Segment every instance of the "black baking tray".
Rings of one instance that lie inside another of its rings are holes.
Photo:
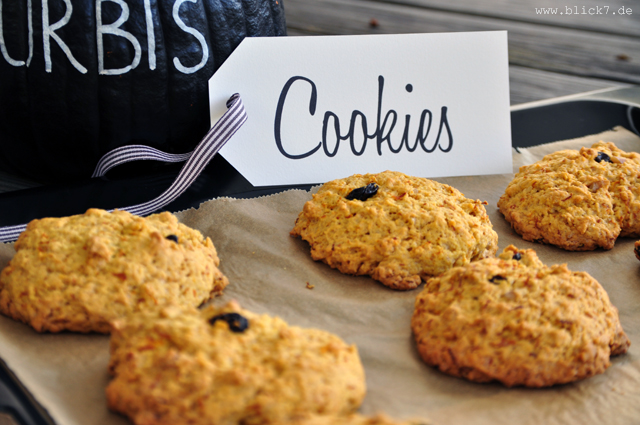
[[[82,213],[91,207],[110,209],[133,205],[147,201],[161,194],[173,181],[180,169],[180,165],[163,165],[137,162],[125,164],[109,172],[107,177],[47,185],[0,194],[0,226],[22,224],[36,218],[62,216]],[[511,115],[512,145],[516,148],[533,146],[560,140],[575,138],[597,133],[621,126],[637,133],[640,128],[640,107],[632,102],[587,97],[578,99],[536,104],[528,107],[512,108]],[[217,154],[185,193],[162,210],[177,211],[199,206],[202,202],[221,196],[248,198],[271,194],[294,188],[309,189],[312,185],[254,187],[243,177],[221,156]],[[0,413],[12,417],[16,425],[41,425],[54,423],[37,406],[0,360]],[[639,88],[630,88],[635,95]]]

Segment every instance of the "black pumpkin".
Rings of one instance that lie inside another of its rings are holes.
[[[246,36],[286,36],[283,0],[23,0],[0,2],[0,170],[48,182],[90,176],[99,158],[105,153],[117,147],[134,143],[146,144],[171,153],[184,153],[193,149],[210,127],[207,81]]]

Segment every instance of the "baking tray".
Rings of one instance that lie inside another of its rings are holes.
[[[0,226],[4,226],[25,223],[32,219],[48,216],[61,216],[81,213],[92,207],[111,209],[144,202],[162,193],[172,182],[180,169],[180,165],[162,165],[146,162],[125,164],[109,172],[108,177],[47,185],[0,194]],[[515,148],[526,147],[599,133],[620,125],[640,135],[640,87],[632,86],[514,106],[511,110],[512,143]],[[221,196],[248,198],[275,193],[292,188],[308,189],[311,185],[254,187],[245,179],[223,158],[217,155],[187,191],[164,209],[170,211],[178,211],[198,206],[202,202]],[[22,386],[0,360],[0,425],[41,425],[53,423],[31,398],[27,390]]]

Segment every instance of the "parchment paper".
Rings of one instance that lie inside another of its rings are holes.
[[[291,324],[328,330],[357,345],[366,371],[368,391],[360,412],[368,414],[381,411],[398,418],[427,418],[432,424],[637,424],[640,420],[640,263],[633,254],[634,239],[619,239],[611,251],[567,252],[553,247],[525,242],[512,231],[497,209],[496,204],[513,174],[488,176],[438,179],[461,190],[467,197],[486,200],[490,218],[499,236],[500,250],[510,244],[525,248],[535,248],[544,263],[568,263],[570,269],[587,271],[600,281],[619,310],[622,324],[632,342],[629,353],[613,359],[613,364],[605,373],[576,383],[543,389],[506,388],[499,384],[478,384],[447,376],[423,364],[416,351],[410,329],[410,321],[415,297],[423,287],[407,292],[396,292],[366,277],[345,276],[323,264],[311,261],[307,243],[288,236],[297,215],[311,195],[305,191],[294,190],[271,196],[247,200],[217,199],[202,204],[199,208],[178,213],[179,218],[212,238],[221,259],[221,269],[231,281],[223,296],[213,301],[220,304],[234,298],[249,310],[280,316]],[[107,410],[104,391],[109,379],[106,369],[108,358],[108,337],[100,335],[38,334],[25,325],[0,316],[0,357],[58,425],[128,424],[128,420]],[[608,133],[513,152],[514,170],[560,148],[588,146],[599,139],[613,141],[624,150],[640,151],[640,138],[620,127]],[[0,245],[0,267],[4,267],[14,253],[12,244]]]

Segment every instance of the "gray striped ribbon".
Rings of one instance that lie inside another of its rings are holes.
[[[169,204],[180,196],[196,179],[213,157],[246,121],[247,115],[240,96],[236,92],[227,102],[228,109],[225,113],[211,128],[202,140],[192,152],[184,154],[169,154],[144,145],[131,145],[118,148],[111,151],[103,156],[98,163],[92,177],[100,177],[113,167],[127,162],[139,160],[154,160],[168,162],[185,162],[176,178],[169,188],[156,198],[141,204],[120,208],[133,214],[142,216],[150,214]],[[15,241],[26,228],[26,224],[0,227],[0,243]]]

